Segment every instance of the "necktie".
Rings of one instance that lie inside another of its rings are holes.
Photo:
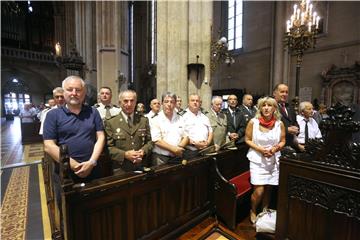
[[[128,123],[130,129],[133,125],[131,115],[128,115]]]
[[[286,110],[285,103],[281,103],[281,106],[282,110],[287,117],[287,111]]]
[[[309,142],[308,141],[309,136],[308,125],[308,120],[304,119],[305,123],[305,143]]]
[[[232,114],[233,116],[233,121],[235,128],[236,126],[236,117],[235,112],[234,110]]]
[[[111,117],[110,106],[105,106],[106,111],[105,118],[108,119]]]

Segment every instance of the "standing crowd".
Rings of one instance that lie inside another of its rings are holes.
[[[282,150],[285,146],[290,147],[298,151],[304,151],[305,144],[308,139],[322,137],[317,124],[313,117],[313,108],[311,103],[303,101],[300,105],[300,114],[296,115],[294,110],[288,103],[288,86],[284,84],[278,84],[274,89],[272,97],[259,98],[256,108],[253,104],[253,97],[249,94],[244,95],[239,107],[237,95],[229,95],[227,101],[228,107],[222,110],[223,98],[219,96],[213,96],[210,110],[203,109],[201,105],[201,97],[197,94],[190,94],[188,98],[188,106],[182,109],[182,99],[174,93],[166,92],[158,99],[151,100],[150,104],[151,112],[144,114],[144,105],[137,106],[137,93],[132,90],[126,90],[119,93],[119,106],[111,104],[112,92],[109,87],[101,87],[98,94],[99,102],[93,106],[84,105],[86,92],[85,83],[79,76],[69,76],[62,83],[62,87],[53,89],[54,101],[53,107],[42,114],[42,126],[41,131],[44,141],[44,149],[55,161],[59,162],[59,146],[63,144],[68,145],[72,175],[74,181],[85,182],[99,177],[97,161],[102,151],[106,149],[114,163],[114,168],[124,172],[141,170],[145,167],[162,165],[166,163],[179,162],[183,159],[191,159],[199,156],[201,151],[213,146],[217,151],[225,144],[232,144],[236,145],[245,143],[250,147],[247,156],[250,162],[250,173],[254,191],[251,197],[251,207],[250,218],[254,223],[256,216],[257,210],[260,205],[264,208],[268,207],[272,185],[278,185],[279,171],[279,158]]]

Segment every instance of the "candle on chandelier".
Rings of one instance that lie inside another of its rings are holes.
[[[61,54],[61,46],[59,42],[58,41],[55,45],[55,52],[57,56],[60,56]]]
[[[299,20],[300,18],[300,9],[297,9],[297,14],[296,19]]]
[[[310,0],[306,0],[306,12],[308,12],[309,8]]]
[[[312,18],[313,22],[313,23],[311,24],[316,25],[316,22],[317,12],[314,12],[313,15],[313,20]]]
[[[317,16],[316,19],[316,29],[320,28],[319,27],[320,16]]]
[[[308,31],[311,32],[311,28],[312,24],[311,22],[308,22]]]
[[[294,4],[294,8],[293,6],[294,10],[294,13],[292,14],[296,16],[297,4]]]
[[[304,25],[305,18],[305,14],[303,11],[301,14],[301,25]]]

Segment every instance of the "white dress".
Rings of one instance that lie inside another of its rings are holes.
[[[276,152],[273,156],[269,158],[264,156],[259,152],[250,147],[247,156],[250,162],[250,167],[251,183],[254,185],[278,185],[279,173],[279,158],[281,154],[280,151]],[[281,134],[281,129],[280,120],[276,121],[274,127],[270,131],[266,132],[260,131],[260,127],[259,120],[254,118],[250,121],[253,121],[253,125],[252,140],[255,144],[266,148],[270,148],[280,142]]]

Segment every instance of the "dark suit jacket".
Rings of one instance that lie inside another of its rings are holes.
[[[289,146],[297,150],[298,148],[297,144],[294,143],[295,136],[289,133],[288,131],[288,127],[291,126],[297,126],[298,128],[298,124],[296,120],[296,113],[294,109],[287,103],[286,104],[287,115],[282,109],[281,105],[279,103],[279,110],[282,116],[282,118],[281,119],[284,124],[286,132],[286,146]]]
[[[150,132],[149,119],[137,113],[134,113],[133,125],[130,129],[127,121],[120,112],[118,115],[109,119],[106,119],[104,123],[105,127],[105,131],[107,139],[107,144],[109,152],[111,159],[118,163],[123,170],[128,171],[136,170],[136,166],[132,163],[124,158],[126,151],[131,150],[144,150],[143,164],[147,166],[146,162],[151,152],[153,145]]]
[[[241,105],[239,108],[239,110],[244,117],[245,117],[246,123],[248,123],[250,119],[252,119],[254,116],[255,118],[256,110],[254,107],[250,108],[249,107],[249,111],[244,105]]]
[[[235,114],[235,125],[234,123],[234,119],[229,110],[230,109],[225,109],[222,111],[226,114],[227,118],[227,132],[233,133],[237,133],[239,135],[239,139],[236,142],[236,144],[239,144],[244,142],[245,131],[246,127],[246,120],[243,114],[241,114],[240,110],[237,108],[236,107]]]

